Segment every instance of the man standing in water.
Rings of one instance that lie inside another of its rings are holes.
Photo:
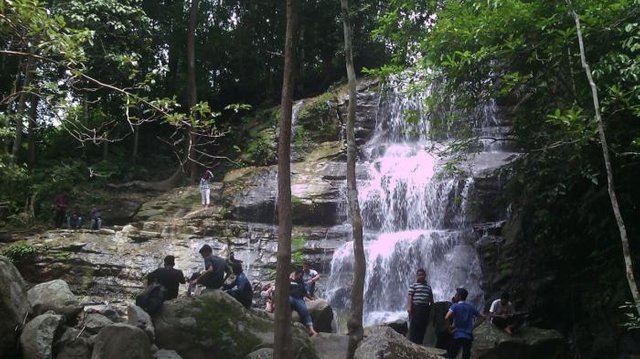
[[[407,309],[409,316],[410,325],[409,332],[409,340],[415,343],[422,345],[427,325],[429,321],[429,315],[431,306],[433,303],[433,297],[432,288],[426,283],[426,273],[424,269],[421,268],[416,271],[416,282],[411,285],[408,292],[407,303]]]

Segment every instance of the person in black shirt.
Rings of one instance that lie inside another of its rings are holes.
[[[229,275],[231,271],[226,260],[218,256],[214,255],[212,249],[209,245],[205,244],[201,248],[199,252],[203,259],[205,270],[200,273],[195,273],[191,276],[187,295],[191,295],[195,290],[197,284],[202,285],[209,289],[218,289],[222,287],[226,279]]]
[[[166,296],[166,300],[175,299],[178,295],[179,284],[183,284],[186,282],[182,271],[173,268],[175,264],[175,257],[171,255],[167,255],[164,259],[164,268],[159,268],[150,273],[147,278],[148,280],[148,286],[155,282],[160,284],[165,287],[167,291]]]
[[[309,294],[306,289],[303,279],[303,269],[297,269],[292,275],[290,279],[290,286],[289,301],[291,308],[297,312],[300,316],[301,320],[308,329],[308,333],[310,336],[314,336],[318,333],[314,329],[311,315],[309,312],[304,299],[306,297],[311,299]]]

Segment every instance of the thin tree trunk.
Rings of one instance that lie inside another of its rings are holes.
[[[349,339],[348,344],[347,359],[352,359],[363,336],[363,298],[365,270],[365,257],[363,243],[363,227],[358,198],[358,192],[356,182],[357,145],[355,139],[354,126],[356,114],[356,77],[353,62],[352,30],[350,20],[348,0],[341,0],[343,23],[346,69],[348,78],[349,98],[347,121],[346,127],[347,139],[347,181],[348,199],[353,235],[354,267],[354,274],[351,298],[351,313],[347,324]]]
[[[292,110],[293,94],[295,79],[295,40],[297,15],[296,10],[296,0],[286,0],[286,17],[287,21],[286,30],[284,69],[281,100],[281,110],[282,114],[279,131],[278,164],[278,196],[277,200],[278,216],[278,242],[275,293],[274,346],[273,359],[289,359],[293,358],[291,326],[291,311],[289,303],[289,276],[291,264],[291,232],[292,228],[291,209],[290,147],[291,137]]]
[[[136,166],[138,153],[139,145],[139,139],[140,125],[138,124],[134,126],[134,133],[132,155],[132,164]]]
[[[28,163],[31,165],[35,164],[36,158],[36,139],[37,117],[37,109],[39,101],[39,97],[35,95],[32,95],[30,112],[28,126],[29,141],[28,142]]]
[[[195,35],[197,23],[198,5],[200,0],[191,0],[191,4],[189,12],[189,17],[187,35],[187,103],[189,111],[196,105],[197,101],[196,75],[195,72]],[[187,142],[188,159],[187,166],[191,181],[192,184],[197,180],[197,168],[195,156],[196,155],[195,148],[197,140],[197,136],[194,128],[190,127],[187,128],[189,139]]]
[[[27,96],[26,91],[30,85],[32,74],[31,68],[33,64],[31,59],[27,59],[25,65],[24,72],[25,76],[21,88],[21,92],[16,113],[16,125],[15,136],[12,149],[12,160],[15,164],[18,160],[19,151],[22,144],[22,140],[24,127],[24,121],[26,110],[26,102]]]
[[[103,161],[107,161],[108,160],[109,146],[109,142],[110,141],[107,140],[103,141],[102,149],[103,151],[102,155],[102,159]]]
[[[632,259],[625,224],[621,214],[615,190],[612,165],[611,162],[604,127],[603,121],[601,117],[597,87],[593,79],[590,68],[586,58],[579,16],[573,9],[570,9],[575,21],[579,44],[581,61],[590,85],[591,89],[596,121],[606,170],[608,185],[608,192],[614,214],[620,234],[621,241],[625,266],[626,277],[638,315],[640,316],[640,293],[635,279]],[[567,0],[568,5],[572,8],[571,0]]]

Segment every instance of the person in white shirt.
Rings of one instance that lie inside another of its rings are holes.
[[[306,288],[311,298],[315,298],[315,283],[321,278],[318,272],[311,268],[310,262],[306,260],[303,263],[302,271],[303,269],[303,280]]]
[[[491,323],[497,327],[505,331],[507,334],[512,335],[515,330],[521,325],[521,323],[516,314],[513,303],[510,300],[509,292],[503,292],[500,298],[493,301],[490,307],[490,311]]]

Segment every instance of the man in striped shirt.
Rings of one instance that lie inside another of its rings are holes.
[[[426,273],[424,269],[421,268],[416,271],[416,282],[411,285],[408,291],[407,304],[407,309],[409,316],[410,325],[409,338],[412,342],[422,345],[426,329],[429,319],[430,308],[433,303],[433,295],[431,287],[426,283]]]

